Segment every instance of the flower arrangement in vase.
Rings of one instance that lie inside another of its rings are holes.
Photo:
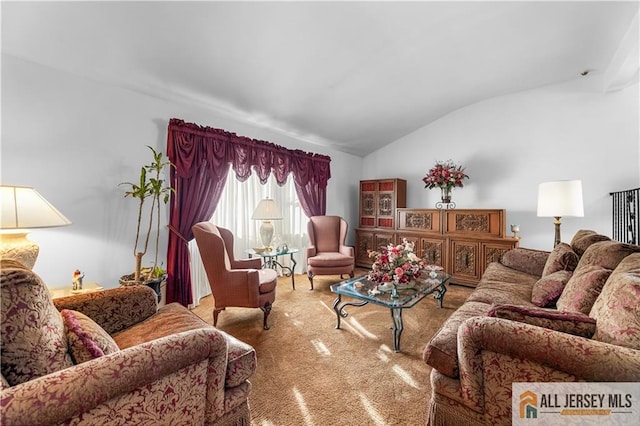
[[[369,251],[369,257],[374,259],[372,266],[372,270],[367,277],[370,281],[377,283],[379,291],[388,291],[399,287],[404,288],[410,288],[413,281],[421,276],[427,267],[422,259],[419,258],[414,252],[414,244],[404,239],[402,243],[397,245],[390,244],[378,251]]]
[[[441,189],[442,193],[442,203],[451,203],[451,190],[455,187],[463,187],[463,180],[470,178],[465,172],[465,167],[455,163],[451,160],[445,161],[437,161],[433,168],[432,167],[422,179],[425,184],[425,188],[432,189],[437,187]]]

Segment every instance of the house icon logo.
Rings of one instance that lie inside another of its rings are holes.
[[[537,394],[528,390],[520,394],[519,415],[520,418],[530,418],[534,419],[537,418],[538,397]]]

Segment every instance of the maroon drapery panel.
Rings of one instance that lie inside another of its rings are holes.
[[[207,220],[212,216],[226,182],[229,166],[227,149],[229,148],[228,137],[222,132],[205,132],[192,128],[186,130],[170,124],[168,130],[167,153],[168,157],[177,167],[171,169],[171,185],[175,190],[170,202],[169,238],[167,256],[167,302],[179,302],[186,306],[192,302],[188,244],[193,237],[191,227],[196,223]]]
[[[218,203],[227,178],[229,167],[233,167],[237,179],[244,182],[254,171],[264,185],[272,172],[279,185],[284,185],[290,172],[293,176],[295,187],[304,212],[308,216],[326,214],[326,188],[330,173],[330,157],[297,150],[290,150],[271,143],[239,136],[223,130],[200,126],[173,118],[168,125],[167,153],[169,160],[177,166],[171,170],[170,180],[175,192],[171,197],[169,225],[170,229],[167,256],[167,303],[178,302],[186,306],[192,302],[188,244],[193,237],[191,227],[198,222],[209,220],[213,214]]]

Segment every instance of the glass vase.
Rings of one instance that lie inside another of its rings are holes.
[[[451,201],[451,192],[452,188],[447,186],[448,187],[441,187],[441,197],[442,203],[450,203]]]

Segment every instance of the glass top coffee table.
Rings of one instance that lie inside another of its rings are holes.
[[[376,291],[378,284],[369,280],[364,276],[359,277],[331,285],[330,290],[338,295],[333,304],[337,319],[336,329],[340,329],[341,318],[345,318],[349,315],[343,308],[348,305],[355,306],[363,306],[369,303],[375,304],[391,309],[394,352],[400,352],[400,338],[403,330],[402,315],[402,310],[411,308],[431,293],[437,301],[441,309],[443,298],[447,290],[445,285],[451,276],[439,270],[434,277],[427,277],[416,280],[412,288],[398,289],[396,298],[392,296],[392,291],[382,292]],[[358,302],[350,301],[342,301],[343,296],[359,300]]]

